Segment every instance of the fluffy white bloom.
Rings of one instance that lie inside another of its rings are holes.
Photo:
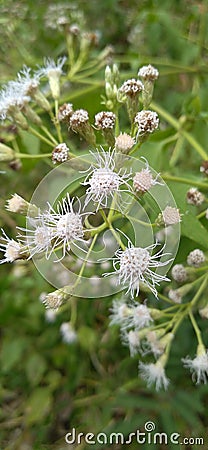
[[[23,89],[20,88],[19,83],[13,82],[9,82],[8,84],[3,87],[0,93],[0,117],[3,121],[7,118],[11,119],[16,111],[20,108],[31,99],[24,93]]]
[[[122,341],[124,345],[128,345],[131,357],[135,356],[139,352],[141,351],[141,344],[139,335],[138,331],[132,330],[131,330],[128,332],[125,331],[122,335]]]
[[[91,200],[97,204],[97,211],[101,205],[102,206],[107,207],[108,199],[113,197],[115,193],[119,194],[119,198],[121,191],[120,186],[124,184],[127,188],[126,191],[131,191],[130,185],[128,185],[128,181],[130,177],[126,172],[121,169],[116,173],[115,167],[116,169],[115,159],[115,152],[105,152],[103,149],[102,152],[96,154],[92,153],[95,159],[97,164],[93,165],[89,168],[89,172],[85,180],[82,184],[85,186],[89,186],[86,191],[86,196],[85,205],[87,205]]]
[[[70,323],[66,322],[65,322],[60,325],[60,330],[62,337],[63,341],[68,344],[70,344],[74,343],[77,339],[77,335],[75,331],[72,327]]]
[[[166,206],[166,207],[162,213],[162,217],[165,224],[166,225],[172,225],[180,222],[181,220],[181,216],[179,210],[179,209],[170,206]]]
[[[55,76],[60,77],[63,72],[62,68],[67,59],[66,57],[60,57],[59,59],[58,57],[57,63],[51,58],[45,58],[44,61],[44,66],[39,68],[39,69],[36,73],[37,76],[45,76],[49,78],[50,80],[50,78]]]
[[[18,241],[25,245],[27,245],[29,250],[30,255],[28,259],[31,259],[34,255],[39,254],[45,252],[47,256],[49,250],[51,247],[52,234],[51,229],[44,224],[43,218],[37,219],[29,219],[29,224],[32,226],[27,228],[17,227],[19,230],[24,232],[24,234],[19,233],[17,237],[18,237]]]
[[[151,255],[150,251],[154,249],[158,244],[154,244],[147,247],[146,248],[136,247],[128,240],[128,247],[124,250],[117,250],[113,259],[113,265],[116,273],[118,277],[118,284],[128,285],[127,293],[130,292],[132,299],[134,296],[134,291],[136,291],[136,295],[138,295],[141,281],[149,288],[153,294],[157,297],[156,285],[163,281],[169,281],[169,279],[164,276],[152,271],[152,269],[164,266],[168,264],[170,260],[163,262],[157,260],[163,256],[167,256],[167,254],[163,254],[163,248],[158,252],[154,255]],[[119,266],[117,269],[117,264]]]
[[[160,360],[160,358],[155,364],[151,363],[149,364],[145,364],[141,362],[139,364],[139,373],[142,378],[147,382],[147,386],[150,387],[155,384],[156,389],[157,391],[162,388],[167,389],[168,385],[169,385],[169,381],[165,373],[164,367]]]
[[[66,60],[66,57],[60,57],[62,58],[58,58],[58,60],[56,64],[54,60],[50,58],[46,58],[44,61],[45,66],[41,68],[37,71],[37,75],[40,76],[46,76],[48,79],[52,95],[54,99],[58,99],[60,95],[60,85],[59,80],[61,76],[62,72],[63,74],[62,68]]]
[[[136,172],[134,177],[133,180],[133,186],[134,190],[140,194],[144,194],[144,193],[149,191],[151,187],[157,184],[161,185],[163,183],[160,183],[157,179],[159,175],[160,174],[157,175],[155,179],[154,179],[150,170],[149,165],[147,161],[145,161],[145,163],[146,167],[139,172]]]
[[[148,307],[144,304],[139,304],[135,302],[134,303],[126,304],[124,300],[114,300],[110,318],[111,318],[110,325],[114,324],[116,323],[120,325],[122,329],[127,329],[133,327],[138,330],[147,326],[152,322],[152,318],[149,311]]]
[[[49,257],[53,250],[61,245],[63,248],[63,258],[66,254],[67,250],[70,251],[70,246],[72,242],[76,245],[76,241],[83,241],[84,232],[82,222],[82,214],[80,214],[80,203],[79,206],[79,211],[74,213],[73,205],[74,199],[70,198],[68,193],[67,196],[61,200],[63,201],[59,202],[57,206],[57,210],[56,212],[49,203],[49,209],[42,217],[45,225],[50,231],[51,235],[51,239],[53,243],[52,247],[49,253]]]
[[[23,259],[26,257],[26,253],[23,248],[21,244],[13,239],[10,239],[6,234],[2,228],[1,230],[3,235],[4,236],[0,238],[2,242],[0,242],[0,251],[4,253],[4,257],[1,261],[0,259],[0,264],[7,262],[11,263],[18,259]]]
[[[24,65],[22,70],[17,74],[17,78],[16,85],[24,94],[25,95],[29,96],[31,95],[33,91],[37,90],[38,87],[40,83],[40,78],[38,74],[36,73],[32,75],[31,68],[30,68],[25,65]]]
[[[202,383],[200,382],[207,383],[208,373],[208,350],[203,350],[196,353],[198,353],[196,357],[193,360],[188,357],[182,359],[183,364],[184,362],[184,367],[190,369],[192,376],[193,381],[197,384]]]
[[[128,319],[130,311],[130,309],[124,299],[118,299],[120,300],[114,299],[116,300],[113,300],[112,306],[110,309],[111,314],[110,317],[110,325],[112,325],[117,324],[121,326],[127,323],[128,323]]]

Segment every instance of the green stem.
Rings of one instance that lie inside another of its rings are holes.
[[[181,128],[181,123],[176,119],[169,113],[157,104],[153,102],[152,101],[151,105],[155,111],[159,114],[170,124],[185,137],[187,141],[191,144],[202,158],[203,160],[207,160],[208,159],[208,155],[207,154],[203,148],[190,133],[186,131]]]
[[[206,189],[208,189],[208,184],[202,183],[203,182],[198,182],[191,179],[178,177],[177,176],[173,176],[168,174],[163,174],[162,176],[163,180],[171,181],[175,181],[181,183],[190,185]]]
[[[197,338],[198,344],[203,346],[204,345],[202,340],[201,333],[201,332],[199,328],[193,315],[192,311],[189,311],[189,316],[191,321]]]
[[[15,153],[17,154],[15,155],[21,159],[41,159],[51,157],[51,153],[39,154],[34,155],[30,154],[20,153]]]
[[[36,130],[32,127],[31,126],[28,128],[28,132],[29,130],[30,132],[41,140],[45,142],[49,145],[53,147],[54,147],[54,143],[53,142],[48,140],[46,137],[41,134]]]
[[[51,140],[53,143],[54,141],[54,145],[58,145],[58,142],[50,132],[45,126],[41,126],[41,128],[47,135]]]

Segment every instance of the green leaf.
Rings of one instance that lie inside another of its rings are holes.
[[[3,372],[7,372],[11,370],[22,358],[22,356],[26,346],[26,341],[22,338],[16,338],[15,340],[11,341],[5,339],[2,346],[1,357],[0,356],[1,367]]]
[[[22,142],[27,152],[28,153],[32,155],[33,154],[38,154],[40,150],[40,141],[37,137],[26,131],[21,130],[20,134],[21,136]]]
[[[86,326],[83,326],[79,328],[78,336],[80,344],[84,349],[91,351],[96,348],[97,342],[97,338],[96,334],[94,330]]]
[[[29,425],[37,423],[41,423],[43,419],[47,416],[50,410],[52,402],[52,395],[50,389],[45,387],[41,387],[36,389],[35,390],[30,397],[27,402],[26,407],[26,414],[25,421],[26,419],[26,424]]]
[[[179,183],[175,182],[168,183],[171,190],[177,205],[182,215],[181,230],[181,234],[186,237],[195,242],[199,245],[205,247],[203,248],[208,249],[208,232],[206,229],[193,213],[197,214],[197,210],[195,207],[191,206],[186,203],[186,194],[191,185],[183,185]]]
[[[47,367],[46,363],[44,359],[40,354],[35,353],[30,356],[31,357],[27,360],[25,368],[27,376],[29,380],[32,385],[37,385],[40,381]]]

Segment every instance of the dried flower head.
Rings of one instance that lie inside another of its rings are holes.
[[[83,109],[78,109],[71,115],[70,120],[70,126],[73,131],[78,132],[80,131],[85,124],[89,122],[89,115],[87,111]]]
[[[187,264],[191,266],[198,267],[205,262],[205,256],[203,252],[199,249],[196,249],[189,253],[189,254],[187,258]]]
[[[128,154],[129,152],[135,144],[135,139],[131,137],[131,136],[124,132],[125,133],[120,133],[115,139],[115,150],[118,152],[125,153],[123,154]]]
[[[157,184],[161,184],[161,183],[157,181],[159,175],[159,173],[155,179],[154,179],[150,170],[148,162],[146,160],[146,167],[139,172],[136,172],[134,177],[133,180],[133,187],[135,191],[142,195],[143,194],[146,192],[148,192],[152,186]]]
[[[186,281],[187,279],[187,272],[185,267],[181,264],[177,264],[175,265],[174,265],[171,271],[172,278],[177,282],[182,283]]]
[[[170,206],[166,206],[165,210],[162,213],[162,217],[165,224],[166,225],[173,225],[180,222],[181,221],[181,217],[180,214],[179,209]]]
[[[207,176],[208,176],[208,160],[204,160],[206,161],[203,161],[200,167],[200,172]]]
[[[60,143],[53,149],[52,154],[52,160],[55,165],[58,162],[62,163],[63,162],[67,161],[69,158],[69,149],[65,143]]]
[[[152,133],[158,128],[159,124],[159,119],[157,113],[153,111],[147,110],[142,110],[136,114],[134,121],[135,123],[138,127],[138,135],[141,135],[147,133]]]
[[[205,198],[203,194],[196,188],[195,189],[194,187],[189,189],[186,196],[187,202],[189,204],[197,206],[200,206],[203,202]]]
[[[108,129],[113,129],[115,125],[116,116],[113,112],[104,111],[97,113],[95,116],[95,126],[99,129],[103,130]]]
[[[120,87],[119,91],[129,97],[134,97],[138,95],[144,88],[143,83],[139,80],[134,79],[130,79],[126,81],[125,81],[121,87]]]
[[[96,165],[92,165],[89,170],[89,173],[83,183],[84,186],[89,186],[86,191],[86,195],[85,206],[91,200],[97,204],[97,211],[101,205],[102,206],[106,207],[109,198],[112,198],[115,193],[120,193],[120,189],[121,185],[125,185],[128,191],[132,190],[128,184],[129,175],[122,171],[121,168],[117,173],[115,170],[115,153],[110,151],[106,152],[102,149],[102,152],[92,153],[96,161]]]
[[[79,109],[74,112],[71,116],[69,122],[69,128],[71,128],[75,133],[79,133],[82,137],[84,137],[89,144],[94,146],[96,142],[94,131],[90,124],[89,119],[89,115],[87,111],[83,109]]]
[[[58,114],[58,119],[61,123],[63,121],[69,123],[69,120],[70,118],[73,113],[73,105],[70,103],[65,103],[59,107]]]
[[[138,75],[140,77],[144,80],[152,81],[152,82],[156,80],[157,79],[159,75],[159,71],[156,68],[149,64],[149,65],[141,67],[139,70]]]
[[[163,262],[157,260],[168,254],[163,254],[163,247],[159,252],[154,255],[151,255],[150,251],[154,249],[158,244],[149,245],[147,248],[135,247],[128,239],[128,247],[124,251],[119,249],[117,250],[113,259],[113,264],[115,272],[118,277],[118,284],[128,285],[127,294],[129,291],[133,299],[135,290],[138,296],[140,288],[140,283],[144,283],[157,298],[157,292],[156,287],[163,281],[170,281],[166,277],[157,273],[152,271],[152,268],[156,268],[164,266],[168,264],[170,260]],[[117,265],[119,266],[117,269]]]

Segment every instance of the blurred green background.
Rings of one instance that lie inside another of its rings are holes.
[[[122,432],[126,435],[138,429],[144,431],[145,421],[154,421],[157,432],[180,433],[181,437],[204,437],[204,445],[176,445],[169,443],[168,448],[206,449],[208,445],[208,391],[206,386],[193,386],[189,373],[182,368],[180,358],[188,353],[194,339],[190,325],[186,322],[178,333],[167,372],[172,382],[167,392],[157,392],[146,388],[144,382],[137,377],[138,358],[129,358],[128,349],[121,345],[118,328],[107,328],[111,299],[78,300],[78,342],[70,346],[62,342],[59,328],[61,323],[70,319],[64,314],[59,316],[55,322],[50,323],[46,320],[44,307],[39,300],[40,292],[49,292],[54,289],[45,282],[31,263],[0,265],[0,311],[1,333],[0,376],[0,450],[60,450],[73,447],[65,445],[64,436],[74,427],[81,432]],[[208,18],[207,1],[149,0],[120,0],[61,2],[7,0],[0,3],[0,61],[1,65],[0,78],[1,84],[14,77],[24,64],[34,67],[46,56],[56,57],[65,51],[65,42],[59,29],[52,27],[56,20],[50,11],[67,15],[73,8],[86,30],[99,32],[100,40],[98,45],[93,51],[96,56],[105,45],[111,45],[114,50],[113,60],[120,64],[121,72],[135,77],[141,64],[150,63],[159,68],[160,76],[155,89],[155,101],[172,114],[178,117],[184,114],[188,117],[187,127],[193,131],[195,139],[200,138],[201,145],[207,146],[207,122],[206,107],[208,98],[207,63],[208,35]],[[5,174],[1,175],[0,224],[13,237],[16,221],[14,215],[6,213],[4,206],[6,199],[16,192],[29,200],[35,187],[50,168],[46,163],[25,162],[20,172],[4,166]],[[160,145],[160,140],[172,133],[171,128],[162,129],[146,148],[145,156],[151,155],[151,165],[157,170],[167,170],[170,157],[168,148]],[[99,109],[100,96],[103,92],[103,86],[82,95],[76,94],[76,80],[70,87],[75,106],[87,108],[92,116]],[[186,143],[177,157],[178,164],[173,168],[175,175],[186,168],[193,174],[198,174],[200,157]],[[179,261],[193,246],[191,239],[184,238],[179,250]],[[165,445],[143,443],[142,449],[166,449]],[[113,444],[111,448],[140,448],[136,441],[126,446]],[[84,449],[92,447],[83,443],[74,448]],[[102,82],[104,69],[95,76]],[[208,341],[206,326],[203,322],[205,342]],[[17,223],[21,226],[25,223],[20,216]],[[109,444],[101,448],[110,448]]]

